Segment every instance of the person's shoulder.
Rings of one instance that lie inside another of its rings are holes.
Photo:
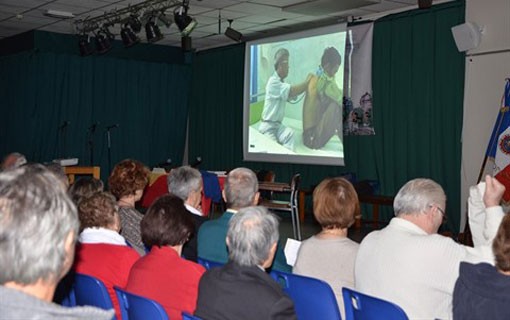
[[[181,265],[189,271],[195,274],[200,276],[206,272],[206,269],[201,265],[195,262],[181,258],[180,261]]]

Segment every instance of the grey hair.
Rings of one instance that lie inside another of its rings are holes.
[[[258,206],[243,208],[230,219],[227,234],[229,254],[230,260],[242,266],[252,266],[259,265],[267,259],[272,245],[278,241],[279,235],[277,218],[264,207]]]
[[[230,208],[244,208],[253,205],[254,198],[258,190],[258,181],[254,172],[249,169],[240,167],[233,170],[228,174],[224,187],[227,205]]]
[[[411,214],[424,213],[432,204],[440,205],[446,201],[446,196],[441,186],[431,179],[419,178],[408,181],[402,188],[401,188],[395,197],[393,205],[395,214],[397,217],[401,214]]]
[[[63,185],[56,176],[41,165],[35,164],[10,170],[0,174],[0,284],[12,281],[19,284],[32,284],[41,279],[45,281],[58,281],[65,270],[67,254],[65,248],[65,240],[71,231],[75,233],[74,241],[78,231],[79,223],[76,207],[68,196]]]
[[[189,196],[192,191],[199,191],[202,185],[202,177],[200,172],[196,169],[192,168],[189,166],[182,166],[178,168],[172,169],[167,177],[168,191],[173,194],[185,201],[187,200]]]

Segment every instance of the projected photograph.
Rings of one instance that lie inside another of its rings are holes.
[[[248,134],[248,153],[263,153],[281,155],[343,158],[344,153],[343,142],[343,116],[344,56],[346,36],[346,31],[331,32],[326,34],[248,45],[249,59],[247,68],[249,72],[249,107]]]

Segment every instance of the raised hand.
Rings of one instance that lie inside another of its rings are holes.
[[[484,192],[483,200],[486,208],[487,207],[497,206],[501,204],[500,203],[503,195],[505,191],[505,186],[499,182],[496,178],[489,176],[491,175],[486,175],[485,179],[486,185],[485,194]]]

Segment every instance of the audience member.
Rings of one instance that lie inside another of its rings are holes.
[[[27,160],[24,155],[21,154],[17,152],[13,152],[15,153],[11,153],[4,157],[4,158],[1,164],[1,170],[4,171],[11,169],[17,168],[27,163]]]
[[[102,180],[96,179],[92,177],[82,177],[74,182],[69,189],[69,193],[74,203],[78,206],[81,200],[89,197],[96,193],[104,191],[104,185]]]
[[[313,195],[313,214],[322,227],[322,232],[302,242],[298,254],[297,260],[293,269],[294,273],[320,279],[328,283],[334,291],[343,320],[345,316],[342,294],[342,287],[354,288],[354,264],[359,244],[347,238],[348,229],[354,222],[360,211],[357,193],[351,183],[343,178],[328,178],[321,182],[315,189]]]
[[[79,224],[76,209],[63,186],[52,173],[40,165],[30,165],[0,173],[0,315],[2,319],[112,319],[113,310],[106,311],[92,307],[81,307],[69,308],[59,306],[51,302],[58,282],[67,272],[72,264],[74,256],[74,247]]]
[[[143,215],[135,209],[135,203],[142,198],[144,188],[148,184],[150,172],[148,168],[141,163],[135,160],[128,159],[122,161],[115,166],[109,178],[109,183],[110,191],[117,199],[120,208],[119,213],[121,221],[121,233],[132,247],[141,255],[145,254],[145,249],[143,245],[140,233],[140,225]]]
[[[102,281],[106,287],[111,298],[118,320],[121,316],[118,301],[113,286],[124,287],[127,283],[128,277],[132,266],[139,258],[138,252],[127,246],[125,239],[118,233],[120,229],[120,224],[118,210],[114,197],[107,193],[101,192],[93,195],[89,198],[84,199],[80,202],[79,209],[79,216],[82,231],[79,238],[79,244],[76,251],[74,270],[79,273],[90,275]]]
[[[414,179],[405,184],[399,191],[394,200],[395,217],[386,228],[370,233],[361,243],[355,263],[355,284],[357,290],[393,302],[402,307],[410,319],[448,319],[452,317],[452,297],[454,286],[459,274],[460,261],[476,262],[492,262],[494,258],[491,249],[491,244],[503,216],[503,212],[499,204],[505,189],[494,177],[486,176],[486,182],[471,188],[469,202],[469,219],[475,247],[469,247],[456,243],[450,238],[436,234],[443,220],[446,201],[446,197],[440,185],[429,179]]]
[[[487,263],[473,264],[462,262],[459,269],[459,277],[456,282],[453,297],[453,318],[462,320],[467,319],[484,319],[499,320],[508,319],[510,312],[510,215],[506,214],[503,219],[493,243],[493,252],[495,256],[496,267]]]
[[[276,251],[278,240],[278,220],[263,207],[249,207],[241,210],[230,219],[226,240],[229,250],[229,262],[224,266],[211,269],[204,274],[199,285],[199,293],[195,315],[203,319],[242,320],[285,319],[297,319],[292,301],[282,290],[278,283],[271,278],[264,270],[271,266]]]
[[[228,253],[225,241],[229,221],[240,209],[258,204],[259,197],[258,186],[258,182],[254,172],[246,168],[238,168],[231,171],[227,176],[224,187],[223,193],[223,197],[227,205],[227,211],[218,219],[203,223],[198,232],[198,256],[201,258],[225,264],[228,260]],[[272,268],[285,272],[291,272],[291,267],[287,265],[283,251],[279,244]]]
[[[180,257],[183,246],[193,232],[194,227],[192,219],[183,204],[182,200],[174,195],[164,195],[155,201],[148,210],[141,222],[142,239],[147,247],[151,247],[151,251],[132,266],[126,290],[129,292],[153,299],[163,306],[170,319],[181,319],[182,312],[193,313],[196,306],[199,280],[205,270],[202,266]]]
[[[183,255],[187,260],[197,261],[197,232],[203,222],[207,221],[207,218],[202,215],[201,208],[201,204],[203,185],[201,173],[196,169],[187,166],[183,166],[175,169],[172,169],[167,177],[168,187],[168,191],[180,198],[184,201],[184,205],[191,216],[196,230],[191,234],[188,242],[184,244],[183,251]]]

